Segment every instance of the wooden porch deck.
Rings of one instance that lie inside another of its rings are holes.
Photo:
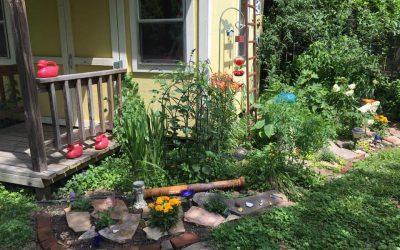
[[[54,135],[53,126],[43,124],[43,129],[45,141],[47,161],[47,171],[37,172],[32,171],[32,167],[30,151],[28,143],[28,135],[25,127],[25,123],[20,123],[0,130],[0,181],[39,188],[44,188],[50,185],[56,181],[65,177],[111,154],[117,150],[119,146],[112,137],[108,134],[110,145],[108,148],[100,151],[94,149],[95,139],[91,138],[84,141],[84,152],[81,157],[74,159],[66,159],[66,151],[65,147],[60,150],[56,150],[53,145],[54,141]],[[78,140],[78,129],[74,129],[74,137]],[[60,126],[61,133],[65,133],[65,128]]]

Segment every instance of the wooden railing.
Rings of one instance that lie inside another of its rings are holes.
[[[22,108],[18,104],[18,83],[16,79],[18,75],[17,65],[0,65],[0,111],[7,111],[7,110],[12,112],[19,108]]]
[[[37,79],[38,88],[39,92],[48,92],[50,104],[51,117],[54,134],[54,144],[57,149],[61,149],[63,145],[61,138],[60,127],[60,122],[57,101],[56,90],[62,90],[64,105],[66,136],[66,140],[68,144],[74,142],[74,124],[73,109],[76,108],[78,125],[76,126],[79,130],[78,136],[81,142],[85,141],[87,137],[86,133],[82,91],[83,87],[87,88],[89,131],[89,136],[96,136],[95,109],[95,105],[98,105],[100,128],[100,132],[104,132],[108,129],[113,129],[114,110],[116,105],[114,96],[118,96],[117,100],[121,103],[122,85],[122,79],[124,74],[126,74],[126,69],[115,69],[113,70],[108,70],[93,72],[65,75],[52,78],[41,78]],[[108,120],[107,127],[103,100],[104,100],[103,87],[103,83],[107,83]],[[97,85],[98,102],[94,103],[93,85]],[[76,104],[72,100],[72,95],[76,95]],[[76,91],[70,91],[74,89]]]

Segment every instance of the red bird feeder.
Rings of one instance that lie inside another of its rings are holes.
[[[243,57],[239,56],[234,59],[234,64],[240,67],[241,66],[245,63],[245,59]]]

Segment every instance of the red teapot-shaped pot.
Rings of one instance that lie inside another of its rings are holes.
[[[108,139],[106,135],[107,134],[100,134],[96,136],[96,140],[95,147],[96,150],[102,150],[108,147],[109,143]]]
[[[44,60],[39,60],[37,64],[37,65],[39,69],[37,73],[38,77],[41,78],[46,78],[55,77],[57,76],[59,71],[59,66],[55,63],[57,62]]]
[[[83,145],[79,142],[74,142],[76,143],[70,144],[68,146],[66,156],[68,159],[72,159],[80,157],[83,153]]]

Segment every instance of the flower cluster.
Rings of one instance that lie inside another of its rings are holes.
[[[226,89],[230,89],[231,90],[235,93],[239,92],[243,85],[242,83],[235,82],[232,75],[231,75],[227,73],[214,73],[211,78],[211,83],[213,87],[217,87],[219,88],[221,92],[225,92]]]
[[[155,203],[151,203],[147,206],[152,210],[153,210],[157,212],[165,213],[169,213],[170,211],[174,210],[174,208],[179,206],[181,205],[181,201],[179,199],[175,198],[170,198],[167,196],[162,196],[157,198]]]
[[[159,196],[154,203],[150,203],[148,206],[150,210],[150,218],[149,222],[151,227],[156,227],[160,228],[164,232],[169,230],[173,226],[177,223],[178,219],[179,207],[181,205],[181,201],[177,198],[170,198],[167,196]]]
[[[354,91],[356,87],[356,84],[351,84],[347,86],[348,88],[349,89],[345,92],[343,93],[347,96],[349,96],[349,97],[354,95]],[[339,85],[338,84],[334,84],[332,88],[332,92],[339,92],[341,89]]]
[[[386,124],[389,122],[388,118],[386,116],[382,115],[376,115],[374,118],[374,119],[376,122],[380,122]]]

